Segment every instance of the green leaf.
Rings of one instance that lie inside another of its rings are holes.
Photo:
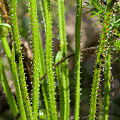
[[[66,41],[67,43],[66,39],[66,35],[65,24],[65,20],[64,5],[64,0],[58,0],[58,12],[59,24],[59,28],[60,44],[60,51],[63,51],[65,54],[65,58],[67,55],[67,46]],[[68,75],[69,77],[68,72],[67,61],[66,59],[64,63],[62,63],[62,69],[61,67],[62,73],[62,77],[64,96],[64,107],[63,105],[64,109],[64,120],[69,120],[69,79]]]
[[[77,0],[76,14],[76,18],[75,33],[75,75],[76,89],[75,104],[75,120],[79,120],[80,118],[79,119],[80,111],[80,65],[81,59],[80,61],[81,57],[81,51],[80,47],[81,39],[81,23],[82,9],[82,0]]]
[[[51,16],[50,5],[50,1],[46,0],[45,1],[45,10],[46,26],[46,67],[47,75],[48,87],[49,99],[49,103],[50,109],[49,107],[50,114],[50,118],[47,119],[53,120],[57,120],[57,114],[56,105],[55,96],[55,92],[54,77],[53,69],[52,65],[53,67],[52,63],[53,61],[52,50],[52,23]]]
[[[18,110],[18,108],[16,104],[16,102],[14,97],[9,86],[8,81],[4,71],[4,69],[2,64],[2,59],[0,58],[0,78],[1,78],[2,87],[3,87],[6,96],[7,98],[8,102],[10,106],[10,108],[12,112],[14,117],[14,119],[18,115],[19,112]],[[0,56],[1,57],[1,56]]]
[[[56,74],[59,88],[60,100],[60,120],[63,120],[64,118],[64,106],[63,108],[64,104],[64,92],[62,80],[61,69],[61,65],[58,65],[56,68]],[[62,59],[65,55],[66,54],[62,51],[59,51],[56,56],[55,63],[55,64],[59,62],[61,59],[62,61]]]
[[[24,105],[24,107],[26,114],[27,119],[28,119],[31,120],[32,118],[32,111],[30,102],[27,90],[27,86],[26,83],[24,70],[22,56],[21,45],[19,32],[17,20],[17,0],[11,0],[9,1],[10,5],[10,19],[12,30],[12,37],[13,41],[12,41],[14,45],[15,48],[12,49],[16,49],[13,52],[14,57],[13,55],[14,58],[16,54],[18,58],[19,63],[18,61],[17,67],[18,73],[19,83],[21,91],[23,101]],[[14,61],[13,64],[15,68],[16,66],[14,65]],[[24,111],[20,111],[20,115],[21,113],[22,112]],[[26,118],[23,117],[22,119],[26,119]]]

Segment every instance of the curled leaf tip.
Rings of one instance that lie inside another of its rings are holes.
[[[1,24],[0,25],[0,36],[3,37],[7,37],[8,35],[8,33],[11,27],[9,24],[3,23]]]

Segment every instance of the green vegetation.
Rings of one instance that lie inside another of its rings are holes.
[[[69,58],[67,51],[67,44],[65,24],[65,11],[64,0],[58,0],[56,6],[59,13],[55,16],[58,17],[59,28],[60,49],[57,54],[53,53],[53,39],[55,36],[53,33],[53,24],[54,18],[52,18],[52,8],[55,3],[49,0],[41,0],[37,1],[40,4],[41,18],[43,20],[43,27],[45,34],[45,43],[46,47],[45,50],[42,43],[41,34],[38,27],[42,26],[38,21],[38,17],[36,0],[27,0],[27,8],[29,12],[30,23],[30,27],[32,38],[29,38],[28,41],[32,41],[32,49],[33,53],[32,66],[32,91],[28,92],[27,80],[25,76],[24,58],[21,37],[19,33],[22,29],[19,30],[18,24],[17,13],[17,0],[9,0],[10,20],[10,24],[1,22],[4,17],[1,10],[0,12],[0,37],[2,45],[0,43],[0,50],[3,46],[9,64],[13,79],[16,92],[17,101],[14,97],[10,89],[5,71],[2,57],[0,52],[0,82],[1,82],[14,118],[18,118],[20,120],[37,120],[38,118],[41,120],[70,120],[70,82],[68,66],[69,64],[67,58]],[[120,41],[115,39],[115,35],[120,38],[119,28],[120,24],[120,16],[116,14],[118,14],[120,10],[119,8],[119,3],[115,0],[111,0],[107,1],[106,5],[101,4],[98,0],[89,0],[89,2],[86,2],[86,7],[92,15],[89,19],[95,16],[98,16],[100,22],[102,22],[102,30],[95,63],[92,85],[91,95],[90,99],[89,120],[95,120],[97,116],[96,114],[99,95],[100,83],[101,79],[104,79],[104,98],[102,103],[103,109],[99,109],[102,113],[102,120],[108,120],[109,115],[110,97],[110,90],[111,86],[110,82],[111,76],[111,52],[113,51],[112,47],[114,47],[114,51],[120,51]],[[81,46],[80,48],[81,40],[81,27],[82,5],[82,0],[76,0],[76,12],[75,35],[75,53],[71,56],[75,55],[75,86],[75,90],[74,117],[75,120],[79,120],[80,116],[81,86],[81,78],[80,74],[81,70]],[[10,50],[7,39],[8,33],[12,33],[10,38],[12,43],[12,49]],[[59,92],[60,106],[57,106],[56,90],[60,91]],[[41,100],[45,101],[41,104],[44,104],[45,108],[40,108],[40,104]],[[58,119],[58,112],[56,111],[60,111],[60,115]],[[56,86],[55,82],[57,80],[57,86]],[[43,94],[43,98],[41,97],[41,93]],[[18,104],[17,107],[16,100]],[[115,6],[116,3],[118,6]],[[104,78],[102,78],[103,76],[104,73]]]

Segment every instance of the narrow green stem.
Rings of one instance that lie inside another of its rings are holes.
[[[18,64],[17,68],[18,66],[18,70],[19,76],[18,74],[20,86],[21,90],[22,96],[23,101],[26,114],[27,119],[31,120],[32,118],[32,112],[30,103],[28,94],[27,90],[27,86],[26,83],[24,70],[22,56],[20,41],[19,31],[18,27],[17,18],[17,0],[10,0],[10,20],[12,28],[12,35],[15,46],[15,54],[18,58]]]
[[[19,82],[17,73],[16,64],[14,58],[15,60],[14,56],[15,58],[14,52],[15,52],[13,48],[13,53],[11,56],[11,52],[6,38],[4,36],[2,39],[1,37],[2,44],[4,48],[4,50],[5,52],[10,66],[13,78],[16,91],[17,100],[18,102],[21,115],[21,119],[22,118],[25,120],[26,120],[26,118],[23,102],[21,92]]]
[[[25,111],[24,107],[23,98],[22,100],[22,95],[20,87],[19,79],[18,78],[17,67],[15,61],[15,48],[13,44],[12,51],[12,57],[11,55],[12,61],[11,60],[12,66],[12,71],[14,83],[15,86],[17,99],[19,107],[20,115],[22,120],[27,120]]]
[[[109,112],[110,98],[110,75],[111,61],[111,57],[110,48],[108,49],[107,47],[107,50],[105,58],[105,87],[104,100],[104,109],[103,116],[103,120],[108,120]]]
[[[80,107],[80,56],[81,52],[80,48],[80,44],[81,40],[80,42],[81,28],[81,22],[82,8],[82,0],[77,0],[76,14],[76,18],[75,33],[75,49],[76,47],[75,52],[75,72],[76,86],[76,91],[75,106],[75,120],[79,120],[79,113],[80,109],[79,111]]]
[[[111,0],[107,6],[106,13],[103,24],[102,32],[100,42],[99,48],[97,53],[97,57],[96,59],[94,73],[93,80],[92,89],[91,96],[90,109],[89,120],[94,120],[95,118],[96,110],[97,100],[99,85],[100,78],[101,64],[103,57],[105,54],[105,47],[108,40],[108,30],[110,23],[111,16],[112,12],[113,1]]]
[[[38,76],[38,71],[39,69],[40,73],[41,78],[45,73],[45,65],[43,51],[40,35],[38,25],[37,14],[36,5],[36,1],[30,0],[28,2],[29,7],[28,5],[30,16],[32,30],[33,44],[33,59],[35,60],[33,60],[35,64],[33,64],[33,70],[35,71],[35,68],[37,72],[34,72],[33,73],[33,77],[34,75],[33,80],[33,87],[37,89],[33,89],[33,111],[34,115],[32,116],[36,116],[35,119],[37,116],[37,111],[38,113],[37,109],[38,101],[36,101],[36,96],[37,98],[37,99],[39,98],[38,95],[36,95],[36,92],[39,92],[38,87],[39,89],[39,84],[38,79],[38,77],[36,82],[36,78],[35,75]],[[46,79],[44,79],[44,81],[43,79],[41,83],[42,87],[42,90],[44,98],[46,108],[47,116],[48,120],[50,119],[50,114],[49,107],[48,98],[47,83]],[[43,18],[44,22],[45,22],[44,14],[44,10],[43,12],[42,10]],[[43,0],[39,1],[42,2],[42,7],[44,6],[43,4]],[[46,23],[44,23],[45,27],[46,27]],[[40,62],[36,62],[36,60],[38,61]],[[43,10],[45,8],[41,9]]]
[[[36,120],[38,116],[38,111],[39,95],[39,86],[40,88],[39,81],[39,70],[42,76],[43,75],[45,71],[44,61],[43,52],[41,40],[39,30],[38,24],[37,15],[36,0],[28,0],[29,10],[31,23],[32,31],[32,35],[33,41],[32,39],[33,47],[33,106],[32,104],[33,112],[33,119],[35,119]]]
[[[64,52],[65,54],[66,57],[67,55],[67,51],[66,36],[65,24],[65,20],[64,5],[64,0],[58,0],[58,13],[59,23],[59,27],[60,43],[60,50]],[[64,116],[62,117],[64,120],[68,120],[69,118],[69,77],[68,72],[67,61],[66,59],[64,63],[62,63],[62,77],[64,96],[64,107],[63,105],[64,109]]]
[[[45,67],[44,58],[42,45],[40,37],[38,25],[37,18],[36,1],[34,1],[30,0],[29,3],[29,10],[31,21],[32,30],[33,42],[33,59],[34,59],[33,61],[39,60],[39,62],[35,64],[33,64],[34,71],[36,69],[36,70],[40,70],[40,76],[43,76],[45,72]],[[48,120],[50,115],[49,111],[48,98],[47,86],[46,88],[47,84],[46,79],[45,79],[41,82],[43,94],[46,108],[46,110],[48,118]],[[33,113],[35,113],[36,116],[37,118],[37,114],[36,114],[38,112],[37,109],[36,105],[39,103],[36,101],[36,97],[38,98],[36,94],[36,92],[39,92],[38,85],[39,87],[38,83],[39,85],[38,81],[35,81],[37,80],[33,77],[33,83],[34,81],[33,87],[36,88],[38,88],[33,90]],[[34,77],[36,73],[37,74],[35,71],[33,74]],[[37,43],[39,43],[39,47],[38,45]],[[34,12],[35,10],[36,12]],[[34,111],[36,111],[36,113],[35,112]],[[37,68],[38,67],[40,68]]]
[[[54,75],[52,67],[53,58],[52,57],[52,24],[51,17],[50,6],[50,2],[49,0],[45,0],[45,9],[46,25],[46,68],[47,72],[48,88],[49,96],[50,112],[50,119],[53,120],[57,120],[57,114],[56,107],[55,96],[55,92],[54,79]]]
[[[18,113],[18,108],[15,101],[14,97],[9,86],[7,78],[5,74],[2,61],[1,56],[0,57],[0,76],[2,85],[6,96],[9,104],[14,117],[14,118],[18,115],[19,111]],[[1,39],[3,39],[2,37]],[[0,47],[1,49],[1,45]]]
[[[42,15],[43,22],[45,31],[46,31],[46,27],[45,16],[45,11],[44,7],[45,9],[44,4],[44,0],[39,0],[40,2],[40,8]]]
[[[63,93],[64,89],[63,91],[62,77],[61,72],[61,68],[60,63],[57,67],[56,65],[56,74],[59,88],[60,98],[60,118],[58,119],[63,120],[64,118],[64,106],[63,108],[64,104],[64,91]],[[55,63],[57,64],[61,59],[62,61],[63,55],[64,57],[64,52],[63,51],[59,51],[56,56]]]

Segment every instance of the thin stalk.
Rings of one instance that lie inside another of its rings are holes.
[[[80,41],[81,35],[81,22],[82,8],[82,0],[77,0],[76,14],[76,18],[75,33],[75,49],[76,47],[75,52],[75,72],[76,86],[76,91],[75,106],[75,120],[79,120],[80,105],[80,58],[81,54],[80,45],[81,39]]]
[[[97,100],[99,85],[100,78],[101,64],[103,57],[105,54],[105,47],[108,40],[108,30],[110,23],[111,16],[112,12],[113,1],[112,0],[108,3],[105,16],[103,24],[102,32],[100,42],[99,48],[97,53],[97,57],[96,59],[94,73],[93,80],[92,89],[91,96],[90,109],[89,120],[94,120],[95,118],[96,110]]]
[[[43,57],[43,49],[42,51],[39,51],[40,47],[39,49],[39,45],[41,45],[41,41],[40,36],[38,25],[37,15],[36,0],[29,0],[28,3],[29,10],[31,22],[32,31],[32,35],[33,41],[32,39],[33,47],[33,100],[32,104],[33,103],[32,107],[33,113],[33,119],[35,119],[36,120],[38,116],[38,111],[39,95],[39,86],[40,88],[39,81],[39,73],[40,69],[42,71],[40,68],[40,56],[39,52],[41,52]]]
[[[16,66],[15,59],[14,57],[16,56],[13,54],[11,56],[11,52],[7,41],[6,37],[2,37],[4,38],[1,38],[2,44],[7,57],[9,63],[13,78],[16,91],[17,101],[18,101],[19,109],[21,114],[21,118],[25,120],[26,120],[26,116],[23,103],[21,92],[18,78]],[[14,49],[13,52],[14,54]]]
[[[57,114],[56,107],[55,94],[55,90],[54,79],[54,75],[52,67],[53,58],[52,57],[52,22],[51,17],[50,6],[50,2],[49,0],[45,0],[45,10],[46,26],[46,68],[47,74],[48,86],[49,98],[50,114],[50,120],[57,120]]]
[[[9,86],[7,78],[5,74],[4,69],[3,67],[1,57],[0,60],[0,71],[1,75],[0,73],[1,77],[0,75],[1,79],[2,86],[4,90],[6,96],[11,110],[13,114],[14,118],[18,115],[18,109],[16,104],[15,99],[13,95]]]
[[[32,30],[33,44],[33,62],[34,60],[33,67],[33,88],[36,88],[34,89],[33,90],[33,111],[35,118],[37,117],[38,109],[38,99],[39,97],[37,93],[36,95],[36,91],[38,94],[39,90],[39,80],[37,76],[38,76],[38,71],[39,73],[40,71],[40,76],[43,76],[45,73],[45,65],[43,51],[42,44],[40,36],[38,24],[37,15],[36,0],[32,1],[34,0],[30,0],[28,1],[28,5],[30,16]],[[48,98],[47,85],[46,79],[42,79],[44,80],[41,82],[43,94],[45,103],[46,109],[48,120],[49,120],[50,113],[49,112]],[[36,80],[37,77],[37,82]],[[36,100],[37,97],[37,102]],[[36,70],[37,72],[35,72]]]
[[[40,3],[40,8],[42,15],[43,22],[45,31],[46,33],[46,27],[45,16],[45,12],[44,8],[45,8],[44,4],[44,0],[38,0],[40,1],[39,5]]]
[[[30,103],[28,94],[27,89],[26,81],[25,80],[25,76],[23,64],[22,55],[20,41],[19,31],[18,27],[17,18],[17,0],[10,0],[10,20],[12,28],[12,35],[13,43],[15,46],[15,54],[18,58],[18,64],[17,68],[18,66],[18,70],[19,76],[18,74],[20,86],[21,90],[22,96],[23,101],[26,114],[27,119],[31,120],[32,118],[32,112]]]
[[[111,56],[110,49],[110,48],[106,50],[108,50],[105,57],[105,87],[104,100],[104,109],[103,116],[103,120],[108,120],[109,115],[109,111],[110,99],[110,75],[111,61]]]
[[[18,112],[18,108],[16,104],[15,99],[13,95],[9,86],[7,78],[5,74],[2,60],[1,55],[0,56],[0,75],[2,86],[4,90],[6,96],[9,104],[10,106],[10,108],[13,114],[14,118],[17,116]],[[3,40],[5,39],[1,38],[3,42]],[[0,47],[1,49],[1,44]]]
[[[23,120],[27,120],[25,110],[23,101],[22,97],[21,88],[20,90],[20,85],[18,77],[17,68],[15,61],[15,48],[13,43],[12,50],[12,57],[11,55],[12,61],[11,60],[12,66],[12,73],[15,87],[16,91],[17,100],[18,102],[20,114],[21,119]]]
[[[98,108],[99,108],[98,113],[98,120],[103,120],[103,113],[102,115],[103,109],[103,101],[101,92],[102,92],[99,88],[99,93],[98,91],[99,96],[98,97],[99,101]]]
[[[0,21],[1,25],[0,23],[1,36],[0,34],[1,38],[1,41],[5,52],[9,63],[10,67],[13,77],[14,85],[15,85],[16,93],[17,98],[20,112],[21,114],[21,118],[25,120],[26,120],[25,110],[24,109],[22,97],[20,89],[19,82],[17,74],[16,64],[14,60],[15,59],[14,56],[11,55],[11,52],[6,38],[8,34],[8,29],[10,30],[11,28],[9,24],[1,23],[1,19]],[[15,112],[17,111],[18,113],[16,106],[17,105],[12,104],[14,105],[9,105],[13,107],[14,107],[14,112]],[[13,102],[14,104],[14,98],[13,100],[12,95],[10,95],[10,96],[12,100],[12,102],[8,102],[11,104]],[[6,80],[5,76],[4,71],[3,72],[3,76],[5,81],[6,81],[5,78]],[[8,88],[7,82],[6,84],[5,82],[5,86]],[[13,114],[15,117],[18,116],[13,113]],[[1,66],[1,71],[2,69],[2,64]],[[8,91],[7,93],[9,93]],[[11,109],[13,109],[12,107]]]
[[[56,56],[55,63],[59,65],[57,66],[56,67],[56,74],[59,88],[60,100],[60,118],[58,119],[63,120],[64,118],[64,106],[63,108],[64,104],[64,98],[63,100],[64,96],[64,91],[63,93],[64,89],[63,91],[62,77],[61,70],[61,65],[57,63],[60,61],[61,61],[64,55],[64,52],[63,51],[59,51]]]
[[[64,0],[58,0],[58,13],[59,23],[59,27],[60,43],[60,51],[63,51],[65,54],[65,58],[67,55],[67,51],[66,36],[65,24],[65,20],[64,5]],[[63,97],[64,101],[64,107],[63,105],[64,109],[64,116],[60,117],[63,118],[65,120],[69,120],[69,106],[70,108],[69,103],[69,80],[68,69],[67,65],[68,63],[66,59],[64,63],[62,63],[62,83],[63,81],[62,85],[63,83],[64,98]]]

